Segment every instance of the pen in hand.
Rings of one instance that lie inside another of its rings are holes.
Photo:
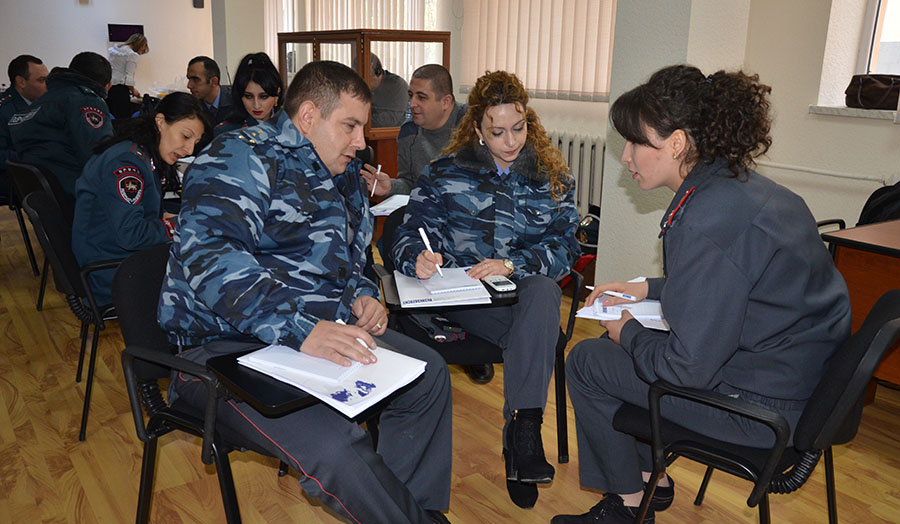
[[[378,164],[377,167],[374,180],[373,182],[373,186],[371,192],[370,198],[374,197],[375,191],[377,185],[378,179],[377,177],[380,173],[382,166],[381,164]]]
[[[427,250],[433,254],[434,252],[424,230],[422,227],[419,227],[418,230],[424,243]],[[436,264],[437,271],[442,278],[443,274],[440,266]]]
[[[619,298],[635,302],[638,300],[634,296],[619,292],[606,290],[602,293],[608,295]]]

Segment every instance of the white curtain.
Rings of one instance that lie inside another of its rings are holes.
[[[610,68],[615,10],[615,0],[465,0],[462,51],[466,58],[463,62],[463,77],[460,82],[464,89],[471,86],[485,71],[504,70],[514,73],[522,80],[532,97],[595,101],[608,101]]]

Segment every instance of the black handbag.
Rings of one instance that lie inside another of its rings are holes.
[[[898,105],[898,97],[900,97],[900,75],[878,74],[866,74],[864,75],[854,75],[845,91],[845,102],[847,107],[866,109],[877,109],[896,110]]]

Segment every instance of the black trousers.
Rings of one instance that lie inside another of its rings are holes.
[[[448,509],[452,455],[452,406],[449,374],[442,358],[431,349],[401,334],[389,330],[377,341],[399,352],[428,362],[425,373],[412,383],[390,397],[380,416],[378,450],[373,449],[371,438],[359,425],[325,404],[314,405],[277,418],[266,417],[244,403],[232,401],[220,404],[218,419],[300,472],[300,485],[308,493],[353,523],[418,523],[431,522],[423,511]],[[187,375],[178,375],[173,382],[179,397],[195,406],[203,406],[206,393],[199,381]],[[202,363],[212,355],[202,346],[182,352],[182,357]]]
[[[122,84],[118,84],[111,87],[108,92],[107,103],[111,113],[116,119],[125,118],[131,118],[135,111],[139,110],[140,106],[131,102],[130,98],[131,94],[130,88],[126,85]]]

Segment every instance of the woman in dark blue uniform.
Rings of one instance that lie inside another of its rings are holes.
[[[640,282],[614,282],[597,286],[584,303],[602,300],[608,305],[625,301],[618,298],[600,298],[607,290],[660,301],[671,332],[646,329],[626,311],[619,320],[601,322],[609,336],[581,341],[567,356],[566,375],[576,419],[581,484],[606,493],[606,497],[583,515],[557,515],[551,524],[632,523],[652,466],[648,446],[612,428],[612,418],[623,402],[647,407],[649,384],[659,379],[683,386],[711,390],[759,404],[784,416],[793,430],[830,357],[850,333],[850,309],[847,288],[820,238],[812,215],[801,197],[752,170],[754,159],[770,147],[769,87],[743,72],[703,74],[695,67],[680,65],[661,69],[646,83],[622,95],[610,108],[611,125],[627,140],[621,158],[642,191],[665,188],[675,195],[661,219],[664,276]],[[696,403],[666,396],[661,403],[662,416],[687,428],[720,440],[760,447],[772,445],[775,436],[767,426]],[[672,479],[666,476],[655,490],[645,524],[670,505],[674,495]]]
[[[281,108],[284,99],[281,76],[266,53],[261,52],[246,55],[241,61],[237,70],[231,92],[233,100],[232,113],[220,124],[215,129],[215,136],[230,131],[256,125],[268,120]]]
[[[159,244],[170,242],[175,229],[177,216],[163,211],[162,178],[174,176],[174,163],[203,146],[211,134],[211,128],[203,108],[197,99],[186,93],[173,93],[163,98],[152,114],[145,114],[124,124],[114,136],[98,144],[76,184],[76,200],[72,243],[75,256],[81,266],[94,262],[124,258],[136,251]],[[99,304],[108,304],[111,300],[110,288],[114,270],[93,273],[90,286]]]

